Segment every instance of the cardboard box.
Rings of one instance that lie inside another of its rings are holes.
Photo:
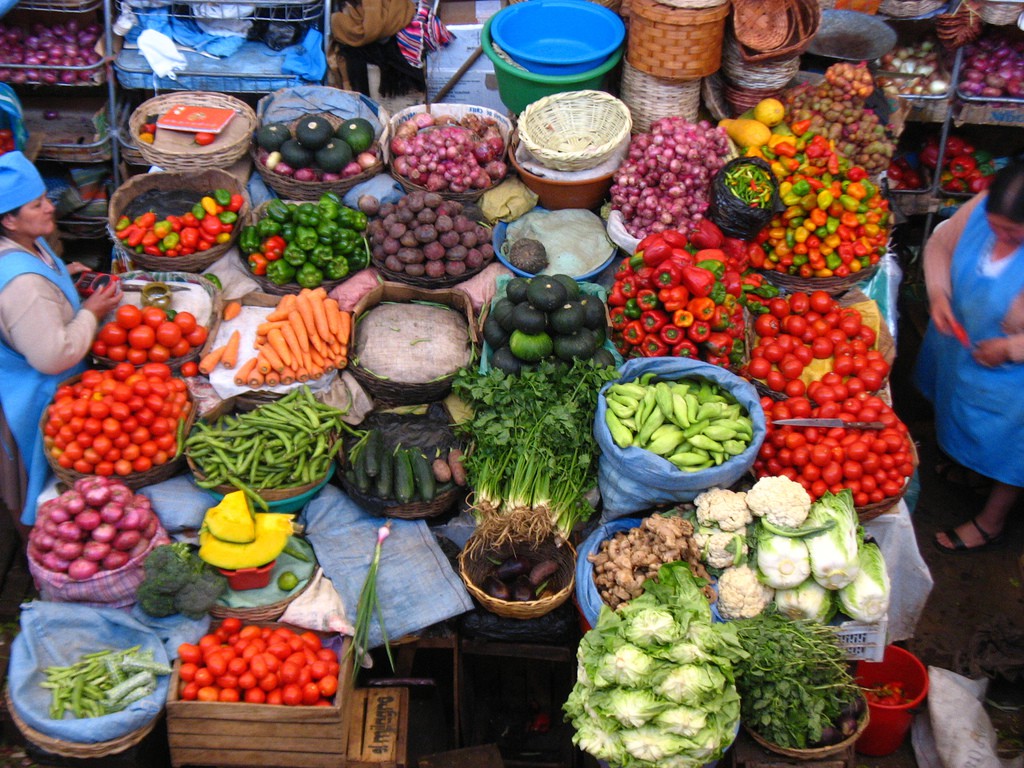
[[[437,4],[437,14],[439,18],[446,26],[472,24],[482,24],[508,3],[503,0],[440,0]]]
[[[454,37],[449,45],[428,55],[425,64],[428,98],[433,103],[438,93],[450,80],[481,43],[482,23],[472,23],[448,26]],[[508,111],[500,99],[493,62],[482,53],[454,85],[440,103],[473,104],[490,108],[506,115]]]
[[[409,689],[399,687],[357,688],[352,697],[348,727],[348,739],[347,768],[406,768],[409,706]]]
[[[954,102],[954,123],[958,128],[964,124],[973,124],[1015,126],[1024,124],[1024,104],[1008,102],[993,101],[988,103],[980,102]]]

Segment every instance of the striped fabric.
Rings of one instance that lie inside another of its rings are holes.
[[[452,35],[441,21],[434,14],[430,2],[419,0],[413,20],[395,36],[399,50],[410,65],[417,68],[423,68],[426,53],[444,47],[453,39]]]

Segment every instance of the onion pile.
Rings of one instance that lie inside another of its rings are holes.
[[[459,193],[487,189],[503,179],[507,175],[508,167],[505,161],[505,141],[496,121],[489,117],[469,113],[460,119],[445,115],[436,116],[421,111],[396,128],[394,137],[390,140],[391,166],[395,174],[431,192],[448,192]]]
[[[968,96],[989,98],[1010,97],[1016,98],[1024,97],[1024,43],[1002,32],[987,34],[975,42],[965,46],[958,90]]]
[[[101,571],[117,570],[146,551],[152,539],[164,531],[147,497],[135,493],[120,481],[100,476],[87,476],[76,481],[72,489],[40,505],[36,522],[30,534],[27,551],[30,558],[47,571],[66,573],[72,580],[79,581],[91,578]]]
[[[924,40],[915,45],[903,45],[883,55],[879,61],[880,68],[886,72],[910,76],[903,78],[895,78],[880,75],[875,82],[889,95],[943,95],[949,90],[949,81],[941,55],[941,50],[933,40]]]
[[[610,192],[612,209],[620,211],[626,231],[633,237],[642,238],[649,234],[669,230],[690,231],[705,215],[712,178],[725,163],[725,157],[731,150],[727,134],[707,121],[691,123],[680,117],[665,117],[652,124],[650,133],[641,133],[632,138],[626,159],[616,172]]]
[[[83,25],[73,19],[67,22],[48,25],[37,22],[27,29],[17,26],[0,24],[0,82],[71,85],[79,83],[93,83],[103,57],[94,49],[102,31],[98,24]]]
[[[394,203],[385,203],[379,207],[379,218],[370,220],[367,231],[375,264],[393,272],[436,278],[445,276],[456,277],[478,269],[492,261],[495,252],[490,240],[491,230],[463,213],[464,207],[461,202],[443,199],[439,193],[415,190]]]

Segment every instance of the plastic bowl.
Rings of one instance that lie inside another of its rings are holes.
[[[310,489],[294,496],[277,500],[267,501],[268,510],[273,513],[292,513],[300,511],[310,499],[314,496],[329,482],[335,471],[335,463],[333,462],[322,480]],[[207,488],[206,492],[215,497],[219,503],[224,495]]]
[[[517,268],[508,261],[501,250],[506,238],[508,224],[503,221],[497,221],[492,233],[492,245],[494,249],[496,258],[506,267],[515,274],[521,277],[533,278],[534,274]],[[615,258],[617,254],[617,248],[610,243],[610,250],[606,259],[597,266],[580,274],[569,275],[578,281],[587,281],[601,274]],[[543,211],[545,206],[537,206],[532,211]],[[550,274],[546,270],[543,274]]]
[[[508,157],[524,184],[532,191],[537,194],[541,205],[549,210],[570,209],[568,208],[594,209],[603,203],[613,182],[615,169],[601,176],[588,178],[578,181],[555,180],[539,176],[522,167],[515,157],[515,153],[511,150]]]
[[[529,104],[545,96],[570,91],[601,88],[605,77],[621,60],[624,48],[621,44],[604,62],[592,69],[577,74],[554,76],[526,71],[513,66],[498,55],[493,48],[490,28],[498,14],[487,19],[482,31],[482,48],[484,53],[494,64],[500,100],[512,112],[518,114]],[[530,0],[527,5],[539,0]]]
[[[516,62],[533,73],[558,76],[584,73],[599,66],[621,46],[625,38],[625,27],[621,18],[608,8],[588,0],[531,0],[506,6],[492,17],[491,34],[495,43]]]

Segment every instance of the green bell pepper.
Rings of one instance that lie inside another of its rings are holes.
[[[220,188],[214,190],[212,196],[217,203],[222,206],[228,206],[231,201],[231,192],[226,189]]]
[[[347,255],[356,250],[361,243],[362,237],[356,232],[350,229],[344,228],[340,228],[334,241],[334,246],[335,250]]]
[[[316,229],[319,243],[329,245],[334,244],[339,228],[335,222],[328,219],[322,219]]]
[[[365,214],[360,211],[346,207],[342,207],[337,220],[339,226],[361,232],[367,228],[367,218]]]
[[[321,219],[321,223],[328,221],[334,222],[338,217],[340,209],[340,205],[336,202],[332,200],[325,194],[320,199],[317,204],[317,209]]]
[[[318,268],[323,269],[327,263],[335,257],[329,245],[320,244],[313,248],[308,254],[307,262],[312,264]]]
[[[279,199],[273,199],[267,203],[265,214],[275,221],[282,224],[290,220],[291,216],[288,205]]]
[[[308,262],[298,269],[295,278],[296,282],[304,288],[314,288],[318,287],[322,284],[324,277],[323,272],[311,263]]]
[[[291,242],[303,250],[306,251],[310,250],[319,244],[318,236],[315,228],[301,225],[296,228],[295,235]]]
[[[352,253],[346,255],[349,271],[353,273],[368,267],[370,263],[370,255],[369,246],[365,237],[362,240],[362,246],[354,249]]]
[[[296,269],[290,264],[283,259],[278,259],[267,265],[266,271],[266,275],[275,285],[284,285],[292,281],[296,274]]]
[[[235,224],[238,219],[237,213],[229,211],[225,211],[216,215],[217,217],[222,224]]]
[[[244,226],[239,235],[239,249],[246,255],[259,250],[261,239],[254,225]]]
[[[260,219],[255,226],[255,230],[257,237],[261,240],[281,233],[281,229],[282,225],[276,220],[268,217]]]
[[[198,220],[203,220],[206,215],[206,211],[199,202],[192,206],[191,211],[192,215]]]
[[[343,257],[336,256],[327,262],[324,269],[324,274],[328,280],[341,280],[348,276],[350,268],[347,260]]]
[[[310,202],[306,202],[299,205],[296,213],[295,220],[297,224],[315,229],[320,222],[321,217],[316,205]]]
[[[297,228],[295,224],[290,221],[281,225],[280,235],[287,241],[290,242],[294,239],[296,230]]]
[[[287,246],[284,250],[281,258],[292,266],[297,268],[303,265],[307,260],[307,252],[293,243]]]

